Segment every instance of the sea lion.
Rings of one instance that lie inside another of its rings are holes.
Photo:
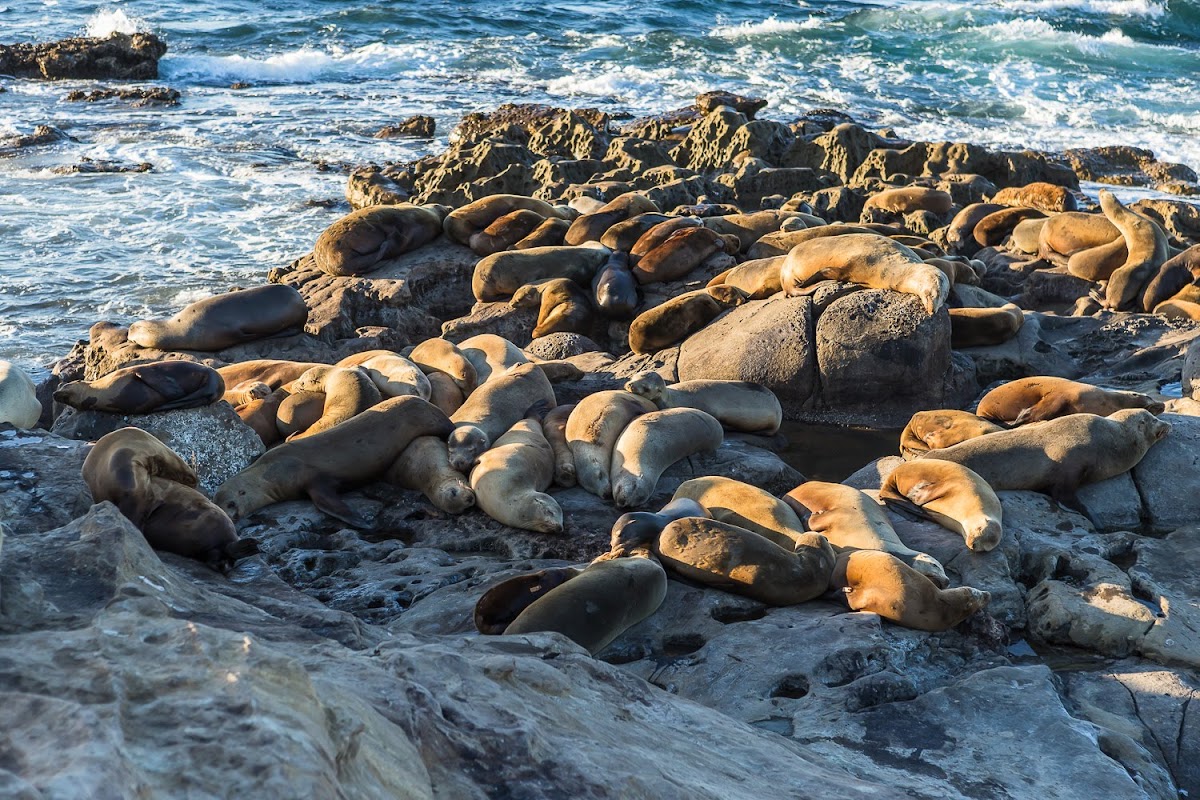
[[[560,533],[563,529],[563,513],[557,501],[545,492],[552,484],[555,468],[555,455],[544,435],[539,420],[526,418],[519,421],[495,441],[494,445],[480,456],[470,475],[470,486],[474,490],[477,506],[493,519],[511,527],[545,533]]]
[[[630,262],[634,263],[662,243],[677,231],[682,229],[699,227],[703,224],[700,219],[693,217],[676,216],[660,223],[646,231],[629,250]]]
[[[1023,220],[1014,226],[1010,234],[1009,242],[1011,247],[1022,253],[1033,255],[1038,253],[1041,230],[1049,218],[1034,218]]]
[[[1122,233],[1128,253],[1126,262],[1112,273],[1105,289],[1104,307],[1118,311],[1137,309],[1146,286],[1171,255],[1166,234],[1154,221],[1128,210],[1110,191],[1102,190],[1099,194],[1101,208],[1108,219]]]
[[[880,498],[888,505],[895,503],[904,508],[916,507],[924,515],[946,528],[962,536],[968,548],[976,552],[986,552],[995,548],[1001,540],[1003,516],[1002,506],[992,487],[974,472],[955,462],[922,458],[901,464],[890,473],[879,490]]]
[[[582,569],[574,567],[559,567],[540,570],[515,576],[502,581],[488,588],[476,603],[473,616],[476,629],[484,635],[499,635],[531,604],[551,590],[582,573]]]
[[[1010,381],[990,391],[979,401],[976,413],[979,417],[1010,426],[1017,426],[1072,414],[1086,413],[1108,416],[1121,409],[1142,408],[1156,414],[1164,412],[1164,404],[1138,392],[1107,389],[1058,377],[1036,376]]]
[[[296,434],[307,430],[323,416],[325,404],[325,394],[318,392],[287,392],[283,390],[286,394],[281,399],[277,408],[275,420],[276,429],[280,437],[286,440]]]
[[[987,605],[990,600],[990,593],[969,587],[939,588],[924,575],[911,568],[889,553],[869,550],[856,550],[840,554],[831,582],[843,595],[851,610],[869,612],[907,628],[934,632],[948,630]]]
[[[458,344],[458,350],[470,363],[476,376],[477,385],[483,385],[492,375],[501,373],[514,366],[532,362],[522,350],[508,340],[495,334],[485,333],[465,339]]]
[[[256,540],[239,540],[236,529],[227,515],[195,488],[198,481],[195,472],[173,451],[149,433],[134,427],[125,427],[101,437],[84,460],[82,476],[96,503],[110,501],[140,530],[153,549],[173,553],[200,561],[219,571],[227,572],[236,560],[258,552]]]
[[[660,224],[676,218],[657,212],[647,212],[626,219],[616,223],[607,229],[599,239],[600,243],[611,250],[629,253],[634,245],[650,230]]]
[[[1067,269],[1070,274],[1083,279],[1096,282],[1109,280],[1114,272],[1128,261],[1128,250],[1124,237],[1120,237],[1107,243],[1074,252],[1066,260]]]
[[[591,283],[596,305],[609,318],[626,319],[634,316],[638,302],[638,284],[630,268],[630,255],[623,253],[613,252],[602,268],[597,271]]]
[[[1009,207],[986,216],[978,222],[973,232],[973,238],[980,247],[994,247],[1000,245],[1010,234],[1017,224],[1027,219],[1042,218],[1046,216],[1043,212],[1033,208],[1021,207]]]
[[[1002,188],[991,197],[988,202],[1010,206],[1031,208],[1049,214],[1078,211],[1077,201],[1073,193],[1065,187],[1045,182],[1033,182],[1020,187],[1014,186]]]
[[[576,404],[566,404],[558,406],[545,415],[542,421],[544,435],[554,454],[555,467],[554,472],[554,484],[566,488],[575,486],[577,481],[574,457],[566,438],[566,428],[567,422]]]
[[[9,423],[20,429],[30,429],[37,425],[42,413],[42,406],[37,398],[35,385],[25,372],[8,361],[0,360],[0,422]]]
[[[802,294],[804,288],[823,280],[845,281],[877,289],[885,289],[912,294],[920,298],[927,312],[932,315],[944,304],[950,289],[950,282],[942,271],[924,263],[919,255],[909,248],[879,234],[846,234],[841,236],[814,239],[795,246],[788,254],[781,269],[781,283],[788,296]]]
[[[253,400],[235,407],[235,412],[244,423],[253,429],[265,446],[269,447],[285,438],[280,432],[277,421],[280,406],[291,394],[285,389],[276,389],[265,398]],[[323,409],[323,398],[320,405]]]
[[[785,256],[796,246],[816,239],[840,236],[848,234],[866,234],[877,233],[871,226],[834,223],[828,225],[813,227],[804,230],[781,232],[765,235],[748,249],[746,255],[749,261],[778,256]]]
[[[781,270],[787,256],[773,256],[770,257],[746,261],[714,278],[709,282],[708,286],[723,285],[736,287],[746,292],[749,300],[762,300],[782,291]]]
[[[380,402],[383,398],[379,390],[365,370],[360,367],[334,367],[329,369],[309,371],[294,383],[295,393],[307,392],[324,394],[322,416],[304,430],[295,432],[286,438],[290,441],[314,435],[352,418]]]
[[[1028,490],[1042,492],[1073,508],[1080,508],[1075,494],[1080,486],[1113,477],[1134,467],[1154,444],[1167,435],[1170,426],[1145,409],[1125,408],[1105,417],[1087,413],[1077,413],[983,436],[940,450],[932,450],[921,457],[956,462],[975,472],[995,490]]]
[[[643,195],[631,191],[619,196],[596,211],[589,213],[584,213],[573,221],[564,238],[566,245],[580,245],[586,242],[598,242],[608,229],[619,222],[643,213],[653,213],[661,211],[656,204]]]
[[[622,557],[630,554],[652,542],[670,522],[687,517],[710,517],[708,510],[694,500],[687,498],[676,498],[667,503],[657,512],[627,512],[618,517],[610,530],[610,555],[614,557]],[[786,544],[785,549],[793,549],[793,544]]]
[[[127,339],[142,347],[168,350],[217,351],[242,343],[270,337],[301,332],[307,320],[309,310],[297,289],[281,284],[269,284],[252,288],[232,291],[192,303],[170,318],[163,320],[141,320],[130,325]]]
[[[666,567],[688,579],[776,606],[793,605],[817,598],[829,588],[836,557],[834,551],[822,535],[810,533],[800,533],[792,547],[785,549],[770,539],[736,525],[714,519],[687,517],[668,524],[651,544],[652,549]]]
[[[611,466],[615,444],[620,435],[632,420],[640,415],[659,410],[652,402],[624,391],[612,390],[596,392],[580,400],[569,416],[565,431],[567,443],[574,457],[578,484],[587,491],[603,499],[611,498]]]
[[[628,339],[630,349],[635,353],[653,353],[679,343],[706,326],[726,311],[747,301],[746,292],[732,286],[719,285],[714,287],[687,292],[643,312],[634,319],[629,328]]]
[[[227,387],[221,399],[235,407],[264,399],[271,395],[273,391],[269,385],[260,381],[247,381],[232,387]]]
[[[659,409],[684,407],[701,409],[716,418],[725,428],[737,431],[772,435],[777,432],[782,422],[783,415],[780,402],[771,390],[757,383],[725,380],[696,380],[680,382],[668,387],[660,374],[652,371],[643,371],[634,375],[624,386],[626,391],[642,396],[654,403]]]
[[[432,391],[428,400],[449,416],[455,413],[466,400],[462,391],[448,374],[434,371],[427,376]]]
[[[836,549],[876,550],[885,551],[901,559],[942,588],[950,583],[942,565],[930,555],[914,550],[903,543],[888,520],[883,506],[864,492],[841,484],[813,481],[808,481],[790,491],[782,498],[797,514],[809,530],[822,534]]]
[[[391,397],[413,395],[429,400],[431,388],[428,378],[417,365],[408,359],[392,351],[386,350],[373,350],[348,356],[334,366],[345,368],[357,367],[363,370],[374,383],[383,397]]]
[[[1152,309],[1172,298],[1188,286],[1195,286],[1200,279],[1200,245],[1196,245],[1176,255],[1168,260],[1148,284],[1143,297],[1143,308]]]
[[[450,418],[456,427],[448,439],[451,466],[466,475],[479,457],[531,409],[541,405],[548,410],[556,406],[553,388],[543,371],[531,363],[516,365],[501,373],[494,375],[470,395],[459,409]]]
[[[540,225],[523,238],[510,247],[515,250],[523,250],[537,247],[556,246],[563,246],[566,232],[570,226],[570,221],[560,218],[545,219]]]
[[[541,200],[526,196],[506,194],[499,194],[484,197],[447,213],[442,222],[442,228],[447,237],[460,244],[469,246],[473,235],[488,228],[495,221],[515,211],[526,210],[535,213],[544,219],[560,217],[560,213],[554,206]]]
[[[654,613],[666,597],[667,581],[664,569],[654,558],[626,557],[595,561],[579,574],[546,593],[528,606],[504,631],[504,635],[549,631],[560,633],[593,654],[599,652],[626,630]]]
[[[224,392],[224,383],[217,371],[198,363],[180,360],[169,360],[136,365],[116,370],[93,381],[74,381],[66,383],[54,392],[54,400],[80,410],[91,410],[121,414],[143,414],[161,411],[205,406],[220,400]]]
[[[719,476],[707,476],[684,481],[676,490],[672,498],[672,504],[688,500],[696,502],[707,511],[706,516],[746,529],[765,537],[786,550],[793,550],[806,532],[806,528],[791,507],[766,491],[742,482]]]
[[[227,387],[253,382],[260,382],[265,384],[273,391],[278,389],[294,381],[314,367],[329,366],[315,362],[299,362],[270,359],[255,359],[218,368],[217,371]]]
[[[910,460],[932,449],[942,449],[972,438],[1004,430],[1001,426],[965,411],[949,409],[916,412],[901,433],[899,450],[903,458]]]
[[[214,500],[235,522],[269,504],[308,496],[319,510],[355,527],[366,528],[370,524],[351,509],[336,493],[339,486],[355,486],[384,474],[417,436],[447,437],[453,429],[453,424],[440,410],[419,397],[403,396],[388,399],[341,424],[315,435],[279,445],[218,487]]]
[[[690,408],[676,408],[653,412],[634,417],[620,434],[613,449],[610,473],[613,499],[618,508],[626,508],[643,505],[652,497],[661,474],[675,462],[701,452],[715,450],[723,442],[723,430],[717,420],[705,412]]]
[[[1193,300],[1186,300],[1176,297],[1160,303],[1153,308],[1153,313],[1168,319],[1186,319],[1194,321],[1200,321],[1200,302]]]
[[[957,349],[1001,344],[1015,337],[1024,323],[1024,313],[1016,304],[1008,303],[1000,308],[949,308],[951,327],[951,348]]]
[[[539,247],[495,253],[480,260],[476,265],[472,279],[472,291],[477,301],[492,302],[509,299],[521,286],[552,278],[567,278],[587,287],[597,270],[608,261],[611,251],[599,245],[578,247]]]
[[[793,220],[802,220],[803,215],[794,212],[771,209],[750,213],[741,213],[707,217],[702,220],[703,226],[721,235],[737,237],[738,245],[736,250],[730,249],[725,252],[744,252],[765,235],[779,231],[786,222]]]
[[[532,286],[523,287],[514,294],[511,303],[514,308],[536,304],[539,308],[538,319],[531,335],[535,339],[555,332],[578,333],[586,335],[591,332],[597,321],[590,294],[576,282],[563,278],[549,280]]]
[[[403,451],[387,471],[385,478],[388,482],[403,488],[419,491],[437,508],[451,514],[460,514],[476,504],[476,496],[464,475],[450,466],[446,441],[436,436],[417,436]]]
[[[948,226],[945,238],[952,252],[959,253],[969,256],[973,255],[981,248],[972,235],[976,226],[984,217],[1004,209],[1002,205],[994,203],[974,203],[965,207],[957,213]]]
[[[870,221],[869,213],[875,209],[892,214],[904,215],[916,211],[924,211],[940,216],[948,214],[953,206],[953,197],[947,192],[922,186],[907,186],[898,188],[885,190],[869,197],[864,205],[863,217]]]
[[[455,344],[440,338],[432,338],[419,344],[408,354],[408,358],[428,375],[434,372],[440,372],[450,377],[465,396],[470,394],[482,380],[478,376],[472,363]]]
[[[938,257],[923,258],[924,263],[939,269],[946,275],[952,287],[958,285],[979,285],[979,276],[968,261]]]
[[[1040,229],[1038,254],[1042,259],[1053,260],[1057,257],[1069,256],[1079,251],[1108,244],[1122,237],[1119,230],[1102,214],[1078,212],[1067,212],[1050,216]]]
[[[447,210],[445,206],[404,204],[371,206],[354,211],[334,222],[318,236],[313,249],[313,261],[318,268],[332,276],[353,276],[365,274],[379,267],[381,263],[416,249],[438,237],[442,233],[443,223]]]
[[[529,235],[547,220],[544,216],[530,209],[519,209],[510,212],[496,219],[485,228],[471,235],[468,241],[468,246],[476,255],[486,256],[509,249]]]
[[[633,274],[640,284],[679,280],[702,264],[706,259],[715,254],[736,252],[736,237],[724,238],[707,227],[678,229],[663,242],[640,258],[632,268]]]

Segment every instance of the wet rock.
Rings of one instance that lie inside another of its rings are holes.
[[[1188,247],[1200,243],[1200,205],[1191,202],[1168,200],[1155,198],[1140,200],[1130,206],[1132,210],[1148,217],[1159,223],[1178,245]]]
[[[142,107],[155,105],[164,106],[178,105],[181,95],[178,90],[162,86],[142,88],[103,88],[90,91],[76,90],[69,93],[64,99],[68,102],[87,102],[91,103],[114,99],[128,103],[134,107]]]
[[[703,115],[708,115],[721,106],[730,106],[750,120],[754,120],[756,113],[767,105],[768,101],[762,98],[748,97],[721,90],[715,90],[699,94],[695,100],[695,108]]]
[[[1200,194],[1200,180],[1195,171],[1182,164],[1159,162],[1151,150],[1124,145],[1103,147],[1064,150],[1063,155],[1066,161],[1082,180],[1125,186],[1152,186],[1161,190],[1181,194]]]
[[[3,533],[10,537],[49,530],[64,525],[87,510],[92,505],[90,493],[81,476],[82,465],[90,444],[60,437],[43,430],[17,430],[9,424],[0,425],[0,517],[3,521]],[[9,552],[12,538],[0,551],[0,558]]]
[[[154,165],[148,162],[130,163],[105,160],[95,160],[84,156],[79,163],[67,166],[57,167],[52,170],[55,174],[78,174],[139,173],[150,172],[154,170]]]
[[[407,174],[408,181],[404,180],[393,170],[376,166],[368,166],[354,169],[349,176],[345,195],[346,199],[355,210],[374,205],[390,205],[408,202],[412,195],[411,174]]]
[[[17,135],[0,138],[0,155],[5,156],[13,155],[23,149],[46,146],[57,142],[78,141],[56,127],[45,125],[37,125],[31,134]]]
[[[1164,414],[1159,417],[1172,425],[1165,438],[1153,445],[1139,464],[1130,472],[1145,503],[1148,523],[1154,531],[1164,532],[1195,523],[1200,517],[1200,419],[1192,416]]]
[[[144,80],[158,78],[158,62],[166,52],[167,46],[156,34],[138,33],[131,34],[114,33],[106,38],[72,38],[50,43],[0,45],[0,73],[23,78],[39,78],[52,80],[71,79],[98,79]]]
[[[436,128],[436,122],[433,117],[425,115],[414,115],[393,126],[386,126],[375,133],[374,138],[385,139],[405,137],[430,138],[434,136]]]

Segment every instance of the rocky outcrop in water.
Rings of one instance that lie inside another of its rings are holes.
[[[158,61],[166,54],[167,46],[157,35],[151,33],[113,34],[106,38],[72,38],[50,43],[0,45],[0,73],[23,78],[38,78],[50,80],[77,79],[147,80],[158,78]]]

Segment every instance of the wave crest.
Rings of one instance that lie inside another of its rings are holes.
[[[85,26],[85,36],[99,38],[106,38],[115,33],[130,34],[149,31],[149,26],[145,21],[139,18],[129,16],[123,9],[103,9],[96,12],[90,17]]]

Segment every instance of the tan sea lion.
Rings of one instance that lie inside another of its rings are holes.
[[[318,509],[355,527],[365,528],[370,525],[335,493],[340,486],[355,486],[384,474],[417,436],[448,437],[454,426],[440,410],[418,397],[404,396],[388,399],[345,422],[316,435],[279,445],[218,487],[214,500],[235,522],[272,503],[309,496]]]
[[[583,214],[573,221],[564,239],[566,245],[580,245],[586,242],[598,242],[608,229],[619,222],[640,214],[660,212],[658,206],[642,194],[630,192],[621,195],[594,212]]]
[[[645,504],[652,496],[662,473],[674,463],[697,453],[715,450],[723,441],[723,431],[719,422],[709,414],[693,408],[674,408],[640,415],[633,419],[620,434],[613,449],[610,473],[613,499],[618,508],[628,508]]]
[[[260,381],[247,381],[232,387],[226,384],[226,389],[221,399],[235,407],[267,398],[273,391],[269,385]]]
[[[532,362],[522,350],[510,341],[496,334],[484,333],[465,339],[458,344],[458,350],[470,363],[476,376],[477,385],[482,385],[494,374],[502,373],[514,366]]]
[[[431,372],[427,377],[430,383],[431,390],[429,401],[449,416],[454,414],[462,405],[466,401],[462,391],[450,376],[441,372]]]
[[[907,186],[898,188],[885,190],[870,196],[864,205],[864,216],[868,215],[871,210],[875,209],[894,214],[906,214],[916,211],[926,211],[939,216],[948,214],[953,206],[953,197],[947,192],[922,186]]]
[[[684,481],[676,490],[671,503],[681,500],[692,500],[701,505],[712,518],[746,529],[765,537],[786,550],[794,550],[806,532],[805,527],[790,506],[760,488],[735,480],[718,476],[707,476]]]
[[[759,300],[767,298],[783,290],[780,275],[786,256],[771,257],[746,261],[709,281],[708,287],[719,285],[733,286],[746,292],[749,300]]]
[[[470,395],[459,409],[450,417],[455,427],[448,440],[451,465],[457,470],[466,474],[480,456],[532,409],[540,406],[547,410],[557,406],[552,386],[543,371],[531,363],[515,365],[502,373],[494,375]]]
[[[836,549],[876,550],[885,551],[901,559],[942,588],[950,582],[941,564],[931,556],[908,547],[901,541],[888,519],[883,507],[870,496],[852,487],[833,483],[808,481],[790,491],[782,498],[797,514],[809,530],[822,534]]]
[[[563,513],[557,501],[545,492],[552,484],[555,468],[555,456],[542,431],[541,423],[535,419],[521,419],[496,440],[492,447],[480,455],[470,474],[470,484],[475,493],[476,503],[488,516],[510,527],[544,533],[560,533],[563,529]]]
[[[257,553],[257,544],[253,539],[239,540],[236,529],[227,515],[195,488],[198,482],[195,472],[173,451],[149,433],[134,427],[125,427],[101,437],[84,460],[82,476],[96,503],[110,501],[141,531],[152,548],[199,560],[220,571],[228,571],[236,560]]]
[[[952,286],[961,285],[979,285],[979,276],[968,261],[938,257],[929,257],[923,259],[925,263],[939,269],[946,275]]]
[[[900,452],[903,458],[910,460],[932,449],[942,449],[975,437],[997,432],[1005,428],[969,412],[951,409],[916,412],[901,433],[900,442]]]
[[[1016,304],[1008,303],[1000,308],[949,308],[951,327],[951,345],[953,349],[998,345],[1011,339],[1017,335],[1024,323],[1024,313]]]
[[[720,285],[713,287],[687,292],[649,309],[637,316],[630,325],[628,337],[630,349],[636,353],[653,353],[679,343],[706,326],[726,311],[747,301],[747,294],[737,287]]]
[[[650,230],[660,224],[676,218],[657,212],[649,212],[630,217],[617,223],[607,229],[599,239],[600,243],[615,252],[630,252],[633,246]]]
[[[1065,212],[1049,217],[1039,231],[1039,256],[1050,261],[1056,256],[1068,256],[1079,251],[1107,244],[1121,238],[1120,231],[1102,214],[1078,212]]]
[[[324,401],[321,417],[304,430],[295,432],[286,438],[290,441],[317,434],[348,420],[380,402],[383,398],[371,377],[361,367],[335,368],[309,371],[293,384],[295,393],[307,392],[324,394]]]
[[[1009,242],[1012,248],[1026,254],[1033,255],[1038,254],[1041,230],[1047,222],[1048,218],[1023,219],[1011,230]]]
[[[1045,182],[1033,182],[1023,186],[1002,188],[991,197],[989,202],[1010,206],[1032,208],[1048,214],[1077,211],[1078,205],[1074,194],[1065,187]]]
[[[1200,321],[1200,303],[1194,301],[1172,298],[1155,306],[1153,310],[1154,314],[1170,319],[1186,319],[1194,321]]]
[[[431,389],[428,378],[417,365],[408,359],[392,351],[386,350],[372,350],[346,357],[337,363],[336,367],[349,368],[357,367],[366,372],[384,397],[412,395],[429,400]]]
[[[1143,299],[1143,308],[1154,309],[1160,304],[1178,295],[1185,287],[1196,286],[1200,278],[1200,245],[1196,245],[1174,256],[1167,261],[1147,286]]]
[[[478,376],[472,363],[455,344],[440,338],[432,338],[419,344],[408,354],[408,358],[429,376],[433,372],[440,372],[450,377],[465,396],[470,394],[482,380]]]
[[[610,531],[610,557],[623,557],[648,548],[670,522],[687,517],[710,518],[710,514],[702,505],[689,498],[676,498],[667,503],[657,512],[644,511],[623,513],[614,523]],[[793,549],[793,544],[789,541],[785,549]]]
[[[54,400],[82,411],[91,410],[121,414],[143,414],[161,411],[205,406],[220,400],[224,392],[224,383],[217,371],[198,363],[180,360],[169,360],[136,365],[115,370],[93,381],[74,381],[64,384],[54,392]]]
[[[300,293],[294,288],[280,284],[269,284],[252,288],[232,291],[192,303],[170,318],[163,320],[141,320],[129,325],[128,340],[142,347],[166,350],[218,351],[249,341],[301,332],[308,316],[308,309]]]
[[[540,247],[500,252],[484,258],[477,263],[472,278],[472,290],[477,301],[493,302],[509,299],[521,286],[553,278],[567,278],[587,287],[597,270],[606,263],[611,253],[607,248],[598,245],[577,247]]]
[[[978,222],[973,232],[973,238],[980,247],[992,247],[999,246],[1019,223],[1025,220],[1046,217],[1044,213],[1034,208],[1020,207],[1010,207],[990,214]]]
[[[378,268],[381,263],[416,249],[433,240],[441,234],[447,207],[434,205],[420,206],[406,203],[394,205],[371,206],[354,211],[334,222],[318,236],[313,249],[313,260],[318,268],[332,276],[351,276],[364,274]]]
[[[736,252],[736,237],[726,238],[704,227],[679,229],[663,242],[640,258],[632,268],[632,272],[640,284],[679,280],[698,267],[711,256],[718,253]]]
[[[42,413],[42,406],[37,398],[35,385],[25,372],[8,361],[0,360],[0,422],[10,423],[17,428],[30,429],[37,425]]]
[[[950,289],[950,282],[941,270],[925,264],[913,250],[886,237],[875,234],[847,234],[840,236],[814,239],[795,246],[788,254],[781,270],[781,283],[788,296],[800,294],[805,287],[823,280],[847,281],[872,288],[905,292],[919,297],[927,312],[932,315],[944,304]]]
[[[543,433],[553,452],[555,461],[554,484],[566,488],[575,486],[577,481],[574,456],[567,442],[566,433],[567,422],[576,404],[564,404],[556,407],[542,419]]]
[[[748,249],[746,255],[749,261],[778,256],[785,256],[796,246],[816,239],[840,236],[848,234],[868,234],[877,233],[871,226],[834,223],[828,225],[813,227],[803,230],[772,233],[764,236]]]
[[[987,605],[990,600],[990,593],[968,587],[940,588],[922,574],[911,568],[890,553],[867,550],[856,550],[840,554],[831,583],[833,587],[841,591],[852,610],[872,612],[901,626],[924,631],[943,631],[953,627]]]
[[[765,235],[779,231],[786,222],[793,220],[802,220],[803,215],[794,212],[770,209],[751,213],[734,214],[706,217],[701,223],[707,228],[721,235],[731,235],[737,237],[739,243],[736,251],[729,250],[726,252],[744,252]]]
[[[1123,236],[1107,243],[1076,251],[1066,259],[1066,266],[1070,274],[1083,279],[1096,282],[1109,280],[1114,272],[1128,261],[1128,250]]]
[[[737,431],[772,435],[777,432],[782,422],[783,415],[780,402],[771,390],[759,384],[743,381],[711,380],[704,379],[681,382],[668,386],[660,374],[652,371],[644,371],[634,375],[624,386],[626,391],[642,396],[654,403],[659,409],[684,407],[701,409],[716,418],[725,428]]]
[[[974,203],[965,207],[955,215],[948,227],[946,233],[946,240],[952,252],[973,255],[979,250],[979,245],[975,240],[973,234],[975,227],[984,217],[1001,210],[1006,207],[995,203]]]
[[[255,359],[218,368],[217,370],[227,387],[236,386],[250,382],[263,382],[274,391],[294,381],[314,367],[329,366],[314,362],[299,362],[269,359]]]
[[[473,235],[488,228],[493,222],[515,211],[525,210],[533,212],[545,219],[560,217],[560,212],[549,203],[526,196],[506,194],[499,194],[484,197],[447,213],[442,222],[442,227],[447,237],[460,244],[469,246]]]
[[[413,439],[388,470],[385,477],[388,482],[401,487],[422,492],[434,506],[450,514],[460,514],[476,504],[475,494],[464,475],[450,466],[446,441],[436,436],[420,436]]]
[[[962,536],[968,548],[976,552],[988,552],[998,545],[1002,536],[1003,511],[1000,501],[991,486],[975,473],[958,463],[926,458],[921,458],[898,465],[888,476],[879,490],[880,497],[888,506],[897,503],[903,508],[915,507],[924,515],[946,528]]]
[[[976,413],[979,417],[1011,426],[1041,421],[1072,414],[1086,413],[1108,416],[1121,409],[1142,408],[1159,415],[1164,409],[1164,404],[1138,392],[1108,389],[1057,377],[1037,376],[1010,381],[988,392],[979,402]]]
[[[629,250],[630,259],[633,263],[662,243],[677,231],[682,229],[699,227],[703,224],[699,218],[675,216],[656,225],[645,232]]]
[[[523,250],[537,247],[556,246],[563,246],[565,235],[571,224],[569,220],[558,218],[545,220],[525,237],[514,244],[510,249]]]
[[[519,209],[510,212],[496,219],[485,228],[471,235],[468,241],[469,248],[477,255],[485,256],[506,250],[523,240],[546,221],[545,217],[535,211],[527,209]]]
[[[657,407],[650,401],[625,391],[612,390],[596,392],[580,400],[569,416],[565,431],[567,443],[574,457],[578,484],[587,491],[603,499],[611,498],[611,466],[615,444],[620,435],[633,419],[643,414],[656,411]]]
[[[275,420],[276,428],[280,437],[286,440],[295,434],[307,430],[324,414],[325,394],[317,392],[289,392],[282,390],[284,394],[277,408]]]
[[[1105,215],[1122,234],[1128,253],[1126,262],[1112,273],[1105,289],[1105,307],[1115,311],[1132,310],[1141,310],[1140,303],[1144,290],[1154,276],[1170,257],[1170,250],[1166,234],[1154,221],[1128,210],[1110,191],[1102,190],[1099,194],[1101,207]]]
[[[289,396],[289,392],[282,389],[277,389],[265,398],[253,400],[235,407],[235,411],[241,420],[255,431],[265,446],[269,447],[285,438],[279,430],[277,419],[280,406]]]
[[[549,280],[539,284],[523,287],[512,297],[511,306],[516,307],[536,305],[539,309],[537,322],[532,332],[532,337],[537,338],[557,332],[588,334],[597,325],[596,312],[593,306],[590,293],[573,281],[563,278]]]

